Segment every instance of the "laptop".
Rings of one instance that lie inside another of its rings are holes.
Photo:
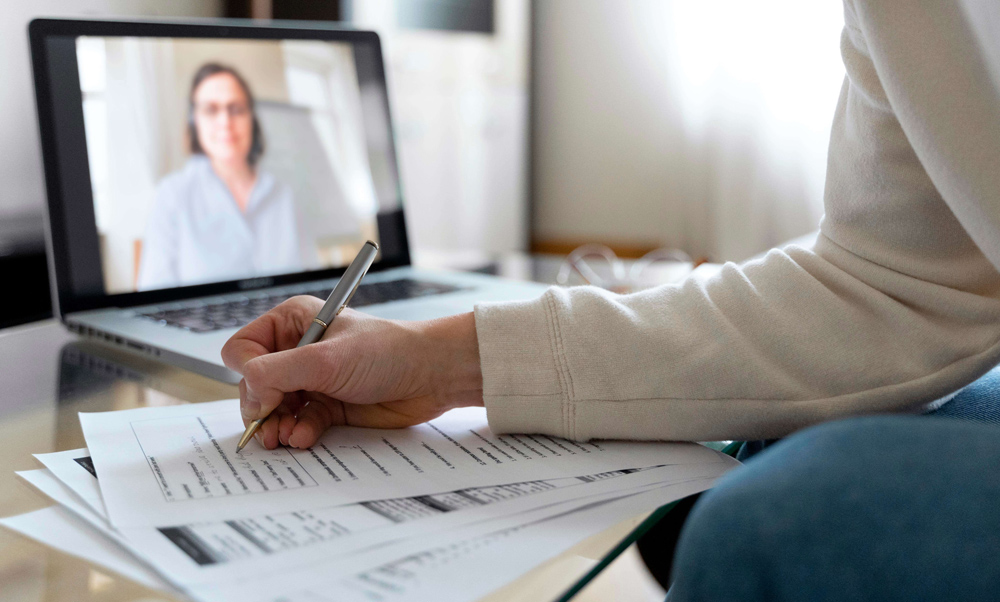
[[[373,32],[299,26],[265,27],[242,21],[175,23],[38,19],[30,23],[29,31],[47,191],[47,244],[54,303],[58,317],[72,331],[230,383],[240,378],[221,363],[220,348],[238,329],[293,295],[327,296],[362,244],[370,238],[380,244],[379,256],[350,305],[384,318],[421,320],[470,311],[476,302],[533,299],[546,287],[474,273],[419,270],[412,268],[379,37]]]

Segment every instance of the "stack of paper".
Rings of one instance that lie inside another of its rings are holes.
[[[243,430],[236,399],[217,402],[80,415],[88,448],[36,456],[46,468],[17,473],[60,505],[0,521],[5,526],[153,587],[198,600],[268,601],[327,600],[475,600],[584,539],[634,515],[707,488],[736,461],[700,445],[672,443],[576,442],[540,435],[492,435],[482,409],[455,410],[427,424],[403,430],[332,428],[311,450],[263,449],[254,440],[238,455],[234,448]]]

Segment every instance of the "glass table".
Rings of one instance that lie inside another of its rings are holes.
[[[0,454],[0,516],[11,516],[51,505],[51,501],[15,476],[14,471],[41,467],[30,455],[85,447],[77,416],[78,412],[108,411],[147,406],[193,403],[237,397],[237,388],[181,369],[161,364],[133,353],[79,338],[51,320],[0,331]],[[88,562],[51,549],[5,529],[0,529],[0,600],[52,601],[69,599],[83,601],[163,600],[169,597],[118,576]],[[491,594],[483,600],[568,600],[668,511],[670,506],[622,522],[584,541]],[[545,280],[555,262],[528,263],[516,258],[505,266],[485,262],[478,268],[504,274]]]

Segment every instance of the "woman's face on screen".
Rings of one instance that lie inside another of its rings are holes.
[[[238,81],[231,74],[221,73],[206,78],[199,84],[193,95],[195,123],[199,144],[206,155],[214,161],[246,161],[252,145],[253,121],[248,99]]]

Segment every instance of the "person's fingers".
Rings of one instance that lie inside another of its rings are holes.
[[[279,445],[278,430],[278,425],[282,416],[276,412],[266,420],[262,424],[258,431],[262,445],[269,450],[275,449]]]
[[[275,413],[280,413],[278,434],[279,440],[282,445],[288,445],[288,437],[295,422],[295,417],[304,404],[301,392],[292,392],[286,394],[284,399],[281,404],[276,408]]]
[[[246,429],[252,420],[247,417],[247,413],[244,407],[244,403],[246,399],[246,384],[245,379],[241,379],[238,384],[241,412],[241,418]]]
[[[269,419],[261,424],[254,436],[261,445],[268,449],[273,449],[277,444],[288,445],[288,437],[295,422],[295,414],[304,405],[301,397],[296,392],[287,395],[282,403],[271,412]],[[239,384],[241,399],[245,398],[246,384],[244,379]],[[252,420],[243,416],[244,427],[248,427]]]
[[[260,407],[259,402],[251,398],[248,385],[245,377],[239,382],[240,402],[240,407],[241,417],[245,428],[249,427],[250,423],[267,414],[260,412]]]
[[[224,364],[229,368],[241,374],[247,362],[266,353],[294,348],[323,304],[322,300],[309,296],[298,296],[287,300],[236,332],[225,344],[221,353]]]
[[[315,344],[298,348],[266,354],[248,361],[243,368],[243,374],[246,385],[246,394],[241,407],[245,419],[255,419],[268,414],[282,402],[288,393],[303,391],[330,393],[329,389],[334,373],[338,368],[332,358],[332,353],[325,345]]]
[[[280,416],[278,424],[278,440],[283,445],[289,445],[289,438],[297,421],[296,416],[289,412]]]
[[[272,421],[273,426],[268,428],[274,428],[278,443],[282,445],[287,445],[287,436],[283,439],[281,435],[281,426],[282,422],[290,418],[294,421],[294,413],[300,404],[295,403],[296,396],[290,393],[281,404],[272,411],[267,421],[261,425],[262,427]],[[268,430],[268,436],[271,430]]]
[[[344,403],[334,400],[328,402],[314,401],[308,403],[299,411],[296,422],[289,438],[289,445],[296,448],[303,449],[311,447],[332,424],[344,424],[343,413]]]

